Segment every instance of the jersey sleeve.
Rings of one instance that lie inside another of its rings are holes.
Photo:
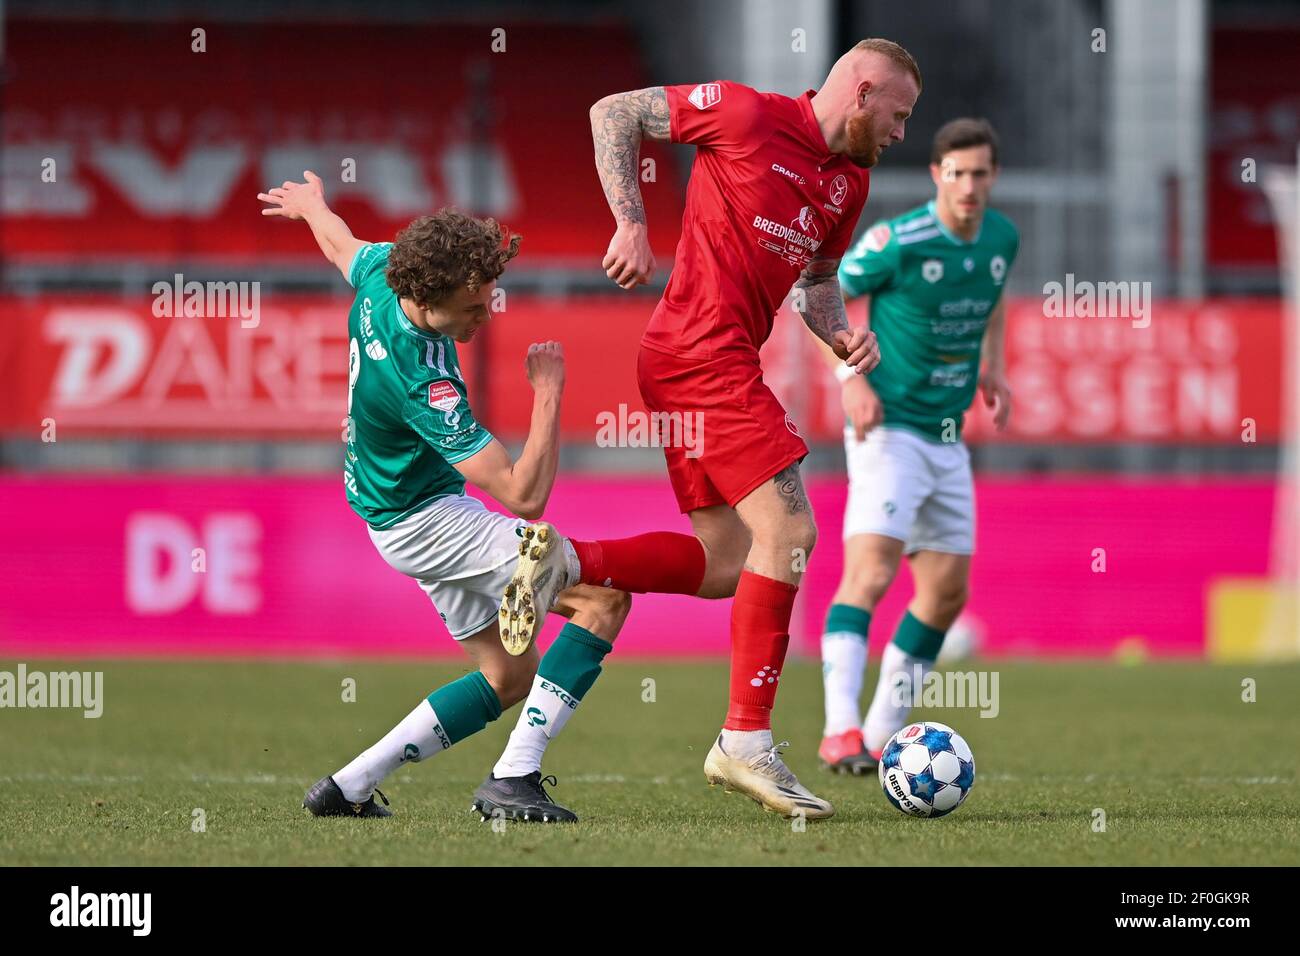
[[[354,256],[348,272],[348,282],[354,289],[376,272],[385,268],[393,243],[384,242],[366,244],[358,249]]]
[[[672,142],[739,152],[747,151],[752,145],[752,135],[760,114],[762,94],[744,85],[727,81],[665,87],[670,115],[670,138]]]
[[[879,222],[867,230],[853,248],[841,260],[838,276],[841,287],[848,297],[853,298],[875,293],[891,285],[899,267],[900,249],[892,228],[887,222]]]
[[[411,388],[403,405],[402,414],[404,421],[449,463],[453,465],[474,455],[493,440],[493,436],[475,420],[470,407],[464,384],[456,378],[440,378],[419,382]]]

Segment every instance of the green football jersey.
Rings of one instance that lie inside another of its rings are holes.
[[[471,411],[453,339],[417,328],[409,321],[384,275],[392,243],[375,243],[359,249],[349,269],[349,282],[357,291],[348,317],[349,347],[348,437],[344,479],[349,505],[375,529],[386,528],[438,497],[463,494],[465,481],[453,465],[477,453],[493,439],[490,433],[476,422]]]
[[[870,326],[879,341],[881,360],[867,380],[882,402],[885,426],[906,428],[934,441],[956,440],[977,387],[983,338],[988,319],[999,300],[1019,246],[1019,233],[1006,216],[987,208],[978,235],[966,243],[943,226],[932,202],[870,227],[840,263],[839,281],[847,297],[870,295]]]

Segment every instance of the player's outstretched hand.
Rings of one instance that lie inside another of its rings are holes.
[[[877,339],[874,333],[867,329],[859,328],[834,332],[831,344],[832,349],[837,356],[851,366],[860,374],[866,374],[873,370],[880,362],[880,354]]]
[[[656,261],[649,244],[647,230],[644,224],[620,222],[612,239],[602,263],[608,277],[623,289],[628,290],[649,282],[656,268]]]
[[[529,381],[536,393],[552,392],[557,395],[562,392],[565,380],[565,367],[562,345],[555,341],[530,344],[526,359],[526,370]]]
[[[984,371],[980,376],[979,385],[986,406],[993,409],[993,418],[996,429],[1001,432],[1006,429],[1009,423],[1012,407],[1012,393],[1008,382],[1004,374]]]
[[[272,205],[262,209],[262,216],[277,216],[294,220],[303,220],[307,213],[324,205],[323,186],[322,180],[313,172],[307,169],[304,173],[305,182],[301,183],[286,181],[281,186],[257,195],[257,199]]]
[[[843,383],[841,390],[841,398],[843,410],[859,442],[864,441],[867,433],[883,421],[883,405],[863,375],[855,375]]]

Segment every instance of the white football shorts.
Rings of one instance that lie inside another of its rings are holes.
[[[453,638],[459,641],[478,633],[496,621],[504,591],[515,568],[520,540],[515,530],[528,524],[522,519],[489,511],[479,499],[462,495],[439,498],[425,508],[406,517],[384,530],[369,529],[369,534],[380,554],[393,568],[416,580],[428,595]]]
[[[843,530],[844,539],[861,534],[878,534],[903,541],[907,555],[922,550],[959,554],[973,554],[975,543],[974,493],[969,451],[962,442],[944,443],[930,441],[906,429],[877,426],[859,443],[850,427],[844,431],[849,487]]]

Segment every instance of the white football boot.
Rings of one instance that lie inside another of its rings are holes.
[[[567,569],[561,534],[547,522],[537,522],[520,529],[519,556],[514,573],[504,592],[499,613],[499,624],[502,643],[509,654],[518,656],[526,652],[533,643],[558,595],[567,585]]]
[[[722,748],[722,737],[720,734],[706,758],[704,772],[710,786],[722,785],[727,792],[736,791],[745,794],[768,810],[790,817],[802,817],[806,819],[827,819],[836,812],[829,802],[816,796],[801,784],[781,759],[779,748],[789,746],[788,742],[784,742],[746,758],[731,757]]]

